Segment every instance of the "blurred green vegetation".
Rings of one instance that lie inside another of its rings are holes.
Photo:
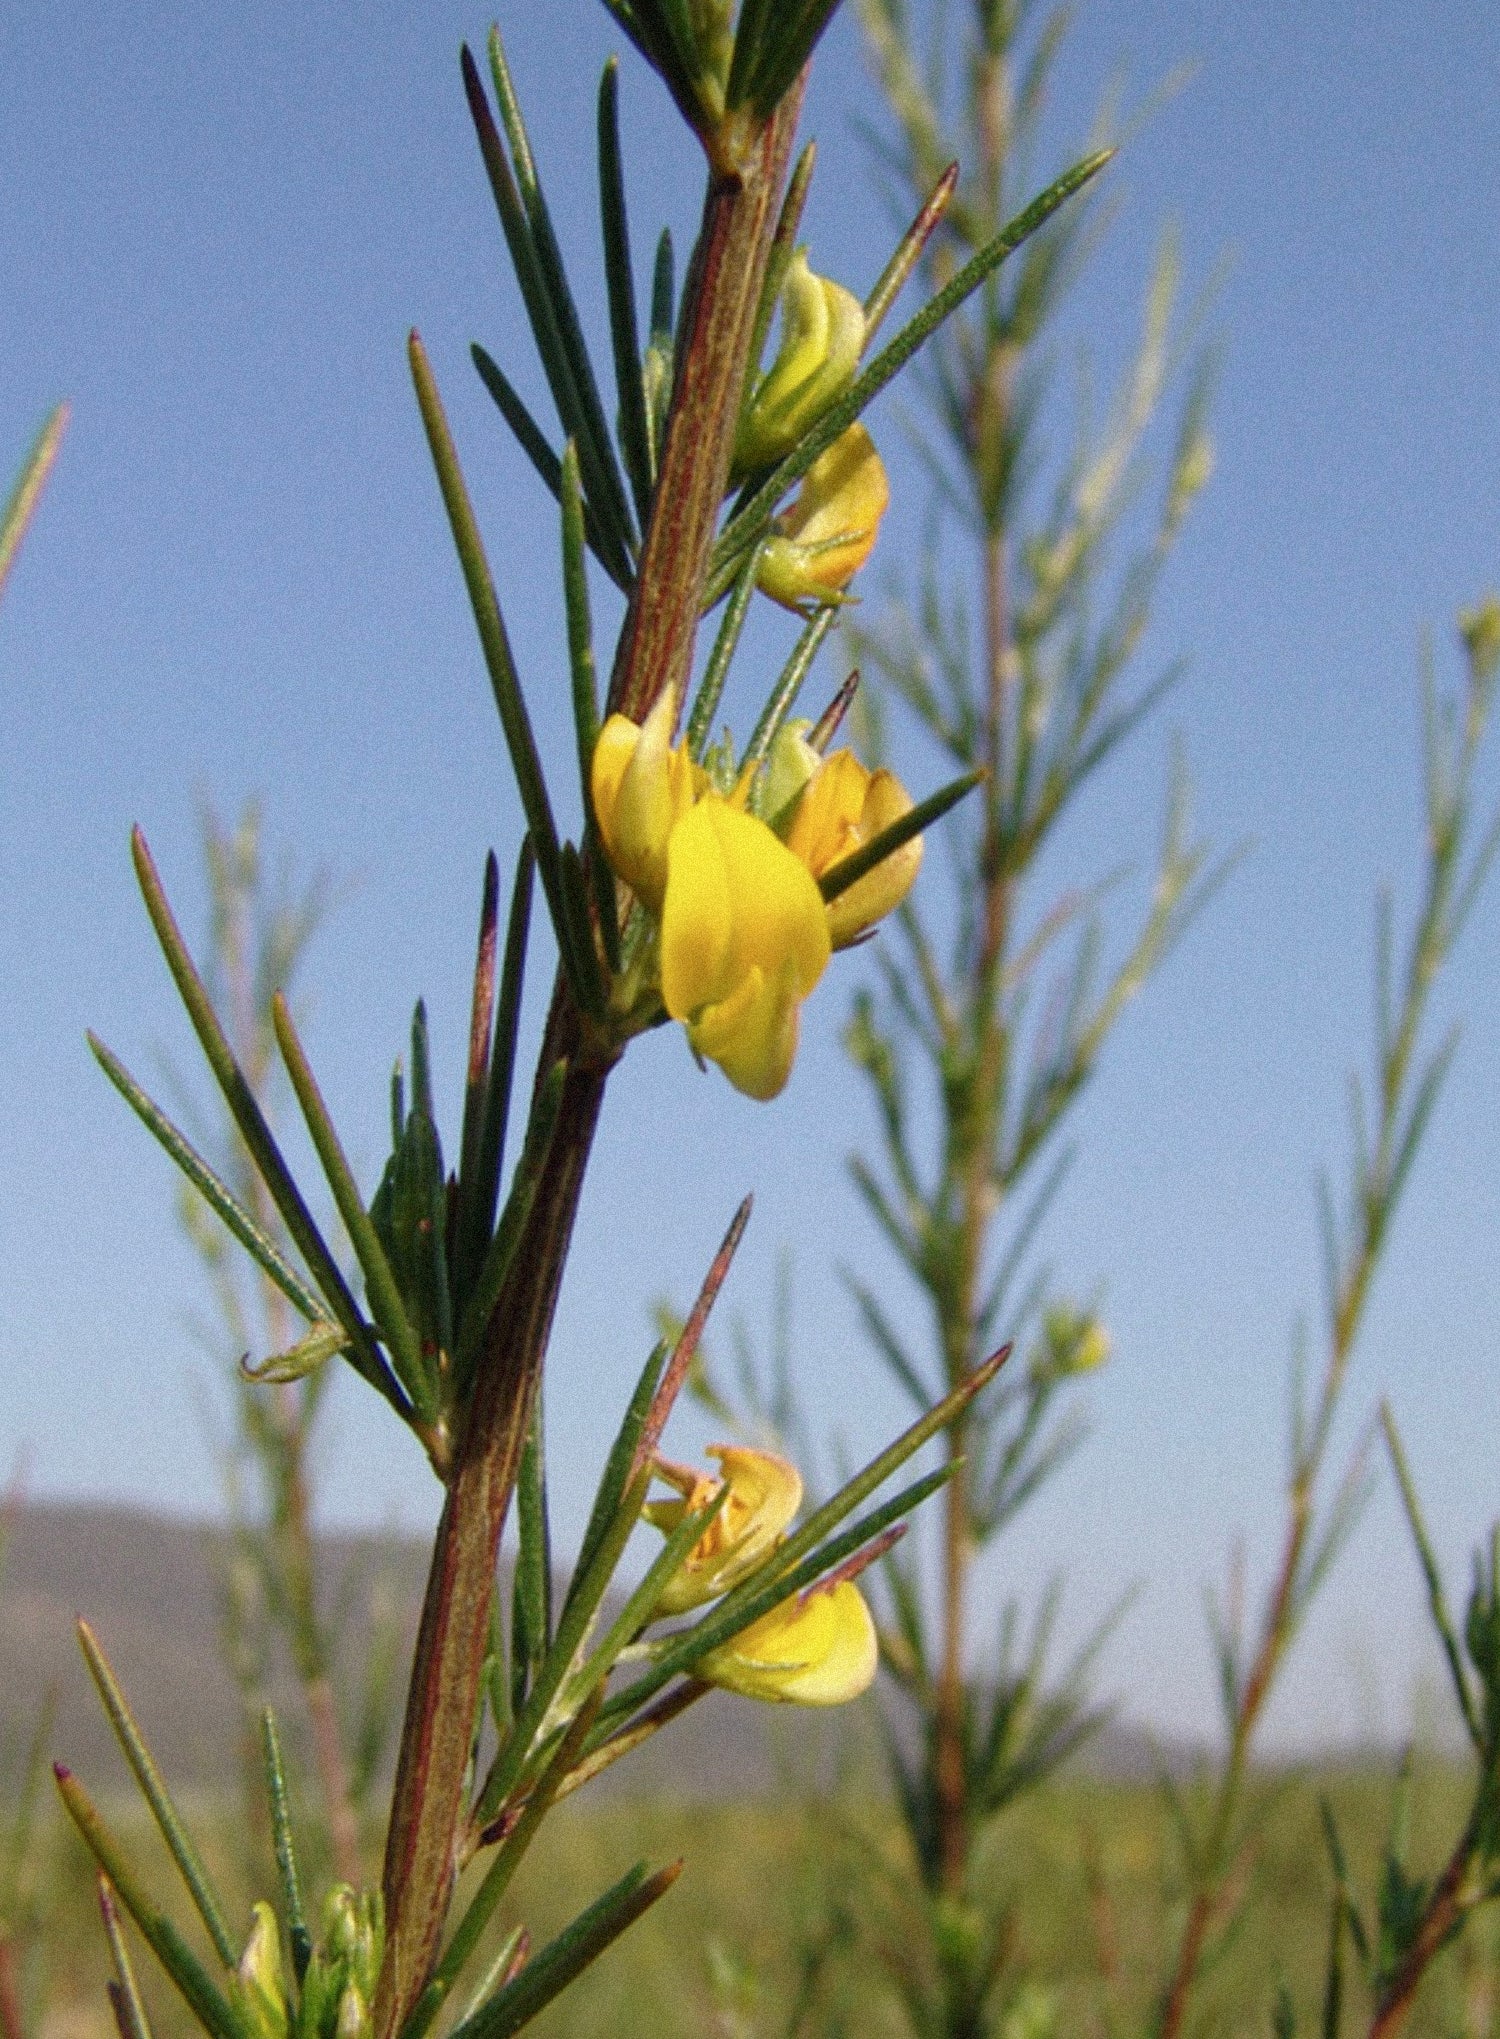
[[[689,1858],[677,1888],[536,2024],[555,2039],[776,2039],[886,2039],[906,2031],[889,1984],[841,1916],[852,1848],[899,1863],[899,1827],[877,1799],[698,1803],[584,1797],[563,1807],[543,1833],[514,1890],[503,1925],[523,1919],[538,1944],[632,1860]],[[1156,1784],[1080,1777],[1048,1785],[996,1825],[981,1872],[1010,1913],[1016,1956],[1067,2035],[1142,2029],[1181,1912],[1172,1887],[1172,1812]],[[1311,2030],[1320,2006],[1331,1886],[1318,1806],[1325,1792],[1336,1810],[1357,1879],[1372,1880],[1389,1816],[1392,1774],[1375,1766],[1258,1776],[1255,1851],[1237,1867],[1256,1899],[1205,1981],[1194,2030],[1213,2035],[1268,2034],[1273,1996],[1283,1977]],[[112,2039],[91,1870],[76,1839],[55,1821],[49,1830],[58,1890],[32,1976],[34,2039]],[[1433,1967],[1408,2028],[1412,2039],[1473,2039],[1500,2032],[1500,1934],[1488,1916]],[[1417,1759],[1411,1821],[1414,1861],[1435,1867],[1464,1811],[1465,1774],[1433,1758]],[[184,1807],[248,1920],[231,1780],[221,1801]],[[193,2028],[144,1955],[139,1965],[162,2039],[176,2039]],[[144,1818],[125,1800],[109,1810],[155,1864],[156,1887],[168,1889],[168,1870]]]

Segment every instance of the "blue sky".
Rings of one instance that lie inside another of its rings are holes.
[[[55,397],[75,407],[63,456],[0,613],[0,877],[6,905],[0,1024],[10,1055],[0,1145],[0,1467],[22,1458],[36,1495],[102,1495],[203,1514],[219,1504],[206,1427],[223,1387],[185,1325],[201,1295],[161,1162],[85,1055],[90,1024],[142,1072],[192,1059],[128,872],[128,825],[144,824],[187,926],[202,931],[196,804],[263,796],[272,840],[348,882],[312,962],[309,1044],[366,1183],[379,1172],[386,1077],[418,992],[431,1004],[440,1073],[454,1094],[481,856],[515,841],[517,810],[405,376],[405,329],[424,331],[473,481],[544,747],[567,770],[553,516],[467,365],[476,337],[534,390],[529,348],[461,100],[455,50],[489,23],[461,8],[113,5],[13,10],[0,34],[0,457],[11,464]],[[1142,1581],[1107,1668],[1128,1710],[1169,1727],[1203,1723],[1212,1701],[1198,1590],[1243,1536],[1254,1571],[1275,1540],[1290,1326],[1317,1299],[1311,1185],[1318,1162],[1343,1160],[1345,1069],[1368,1054],[1371,897],[1384,876],[1409,905],[1416,865],[1415,678],[1424,627],[1451,679],[1450,618],[1500,577],[1500,347],[1496,346],[1500,20],[1479,4],[1211,8],[1201,0],[1084,9],[1058,75],[1057,159],[1122,67],[1136,98],[1183,62],[1194,70],[1112,171],[1121,217],[1059,340],[1064,384],[1083,347],[1107,370],[1129,347],[1154,236],[1175,221],[1191,283],[1230,263],[1209,319],[1223,341],[1215,479],[1169,573],[1141,671],[1185,655],[1190,671],[1165,716],[1103,782],[1060,853],[1059,871],[1150,862],[1169,737],[1182,741],[1204,832],[1251,851],[1205,920],[1126,1021],[1075,1126],[1080,1155],[1046,1248],[1061,1285],[1102,1290],[1117,1359],[1090,1389],[1091,1442],[998,1558],[991,1596],[1066,1574],[1072,1633]],[[565,1537],[647,1341],[652,1298],[690,1290],[744,1188],[758,1209],[727,1306],[763,1326],[778,1253],[795,1252],[799,1364],[812,1410],[856,1451],[877,1444],[901,1414],[860,1343],[833,1269],[846,1258],[886,1275],[842,1170],[868,1116],[836,1044],[852,963],[813,1000],[794,1086],[767,1111],[700,1077],[669,1033],[638,1049],[613,1087],[553,1351],[554,1474]],[[1456,1571],[1500,1504],[1493,1445],[1500,1413],[1500,891],[1489,892],[1439,1002],[1465,1037],[1356,1361],[1344,1443],[1384,1391],[1401,1415],[1442,1549]],[[1421,1658],[1418,1580],[1384,1491],[1312,1624],[1276,1724],[1282,1739],[1402,1728]],[[590,135],[597,68],[616,38],[594,0],[536,0],[501,17],[587,314],[600,334]],[[889,240],[855,123],[876,113],[851,16],[832,30],[808,109],[822,152],[809,223],[816,259],[863,288]],[[436,1500],[420,1461],[352,1382],[335,1404],[324,1490],[331,1520],[424,1525]],[[699,174],[657,84],[627,57],[623,105],[639,247],[664,219],[688,245]],[[873,573],[892,570],[922,529],[921,483],[895,456],[896,498]]]

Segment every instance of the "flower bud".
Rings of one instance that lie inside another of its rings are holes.
[[[262,1899],[253,1905],[251,1932],[231,1982],[231,1992],[254,2039],[288,2039],[289,2021],[281,1958],[280,1932],[272,1906]]]
[[[1092,1312],[1082,1312],[1066,1305],[1058,1305],[1046,1311],[1042,1325],[1042,1348],[1032,1372],[1058,1379],[1094,1371],[1108,1360],[1112,1348],[1108,1332]]]
[[[373,2028],[368,2002],[358,1985],[351,1981],[347,1983],[340,1996],[335,2027],[335,2039],[372,2039]]]
[[[871,773],[850,750],[842,749],[820,762],[794,809],[786,835],[787,847],[805,863],[815,880],[898,821],[912,808],[911,799],[895,775],[882,767]],[[913,836],[826,906],[833,948],[846,947],[902,902],[914,882],[922,857],[922,837]]]
[[[779,517],[762,555],[757,585],[777,602],[800,613],[806,604],[823,605],[840,600],[850,580],[869,556],[890,498],[885,468],[865,427],[854,423],[809,468],[791,508]]]
[[[853,381],[865,338],[865,317],[860,303],[845,287],[811,272],[804,249],[797,249],[789,263],[782,288],[780,346],[771,367],[757,383],[740,421],[734,459],[735,472],[745,474],[781,459]]]

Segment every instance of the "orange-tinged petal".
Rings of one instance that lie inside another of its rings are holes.
[[[846,1581],[787,1600],[719,1649],[710,1652],[694,1666],[695,1676],[743,1695],[768,1701],[813,1705],[835,1705],[859,1696],[873,1681],[879,1656],[875,1629],[866,1602],[853,1582]]]
[[[882,767],[871,773],[847,748],[829,756],[801,794],[787,831],[787,846],[808,865],[813,877],[821,879],[831,868],[902,818],[913,807],[910,797],[895,775]],[[827,913],[833,947],[846,947],[902,901],[913,884],[922,859],[922,839],[916,836],[893,852],[828,906]]]
[[[779,1455],[750,1447],[718,1445],[709,1447],[708,1455],[719,1460],[724,1474],[722,1483],[703,1475],[687,1499],[649,1503],[643,1513],[666,1534],[672,1534],[688,1508],[701,1508],[723,1484],[729,1489],[723,1505],[657,1603],[659,1614],[678,1614],[720,1596],[759,1566],[779,1542],[801,1503],[802,1481],[796,1467]]]

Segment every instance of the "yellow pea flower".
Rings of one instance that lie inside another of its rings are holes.
[[[735,472],[742,475],[781,459],[852,382],[865,341],[865,317],[860,301],[841,285],[812,273],[804,249],[798,248],[789,263],[782,288],[780,344],[774,362],[756,386],[740,420],[734,458]]]
[[[854,423],[809,468],[791,508],[779,518],[762,556],[757,585],[776,601],[799,612],[806,603],[822,604],[839,600],[851,579],[868,558],[890,498],[885,468],[865,427]]]
[[[802,1480],[795,1466],[776,1454],[747,1447],[720,1445],[708,1447],[708,1456],[719,1461],[723,1480],[658,1460],[658,1474],[681,1493],[681,1500],[650,1502],[643,1512],[651,1523],[670,1536],[686,1514],[704,1507],[724,1485],[729,1490],[722,1506],[658,1601],[658,1612],[672,1616],[715,1599],[756,1569],[771,1552],[796,1514],[802,1498]]]
[[[659,696],[642,726],[619,714],[609,716],[599,734],[590,767],[591,791],[595,815],[609,862],[653,914],[660,914],[667,875],[667,846],[674,825],[693,804],[707,777],[689,757],[685,740],[674,747],[670,744],[677,703],[670,689]]]
[[[677,821],[668,838],[660,940],[662,997],[670,1016],[685,1022],[694,1052],[718,1064],[735,1088],[761,1101],[776,1096],[787,1082],[796,1052],[800,1003],[816,985],[829,959],[830,939],[824,903],[807,866],[781,843],[766,823],[708,792]]]
[[[849,750],[843,749],[822,760],[800,794],[786,833],[787,846],[817,878],[909,813],[913,803],[897,777],[883,767],[872,772]],[[833,948],[846,947],[902,902],[914,882],[922,857],[922,839],[917,835],[901,846],[826,906]]]
[[[708,1652],[694,1667],[695,1677],[751,1698],[804,1705],[837,1705],[861,1695],[873,1681],[879,1656],[875,1628],[866,1602],[853,1582],[842,1581],[830,1587],[814,1587],[787,1600],[718,1649]]]

